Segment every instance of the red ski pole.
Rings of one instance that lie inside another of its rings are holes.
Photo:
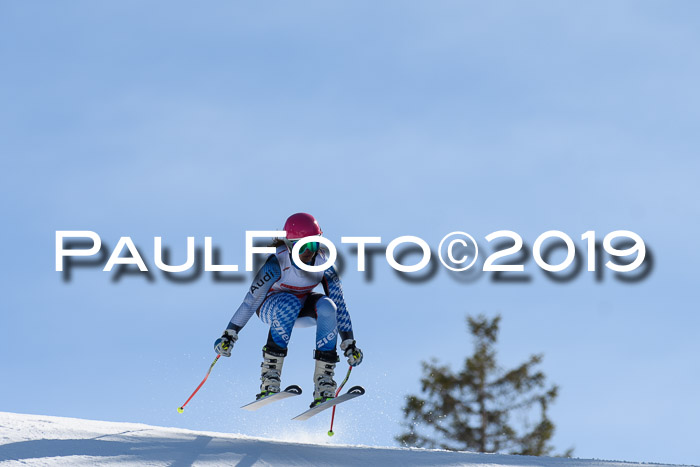
[[[335,396],[336,398],[350,377],[351,371],[353,367],[349,365],[349,368],[345,378],[344,379],[341,383],[336,392]],[[334,435],[333,428],[334,419],[336,408],[338,406],[333,406],[331,422],[330,429],[328,432],[329,437]]]
[[[221,355],[217,355],[216,357],[209,368],[209,369],[206,375],[202,381],[199,385],[190,396],[184,404],[177,409],[178,413],[182,413],[184,412],[184,408],[194,396],[203,385],[207,379],[212,370],[212,369],[218,360]]]

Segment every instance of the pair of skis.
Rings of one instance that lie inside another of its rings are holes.
[[[333,434],[333,424],[335,412],[335,407],[339,404],[346,401],[363,395],[366,391],[360,386],[354,386],[342,395],[338,395],[348,380],[353,367],[350,366],[346,375],[335,394],[335,398],[326,401],[315,406],[293,418],[293,420],[305,420],[329,408],[333,407],[333,416],[331,420],[331,427],[328,433],[331,437]],[[301,395],[302,391],[299,386],[293,385],[278,393],[267,396],[243,406],[244,410],[254,411],[273,402],[287,398]],[[183,405],[177,409],[179,413],[183,413],[186,406],[207,380],[214,366],[219,359],[220,355],[217,355],[203,380]]]
[[[354,386],[345,393],[332,399],[330,399],[315,406],[291,419],[301,421],[306,420],[319,413],[346,401],[363,395],[366,391],[360,386]],[[302,391],[299,386],[293,385],[288,387],[283,391],[265,397],[245,405],[240,408],[250,411],[254,411],[273,402],[279,401],[291,397],[301,395]]]

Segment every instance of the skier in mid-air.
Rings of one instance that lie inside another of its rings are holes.
[[[322,272],[309,272],[297,267],[291,257],[292,249],[299,239],[310,236],[322,235],[322,230],[314,217],[306,213],[297,213],[289,217],[285,223],[286,238],[275,240],[276,253],[271,255],[257,273],[249,290],[242,303],[233,316],[222,336],[215,343],[215,351],[220,355],[227,357],[231,355],[231,350],[238,338],[238,334],[255,312],[264,323],[271,325],[263,350],[260,393],[256,396],[257,400],[280,391],[281,373],[293,327],[306,327],[316,325],[315,368],[313,379],[314,383],[314,398],[311,408],[334,397],[337,385],[333,378],[336,364],[340,359],[336,350],[338,333],[342,340],[340,346],[350,366],[357,366],[362,362],[363,356],[354,339],[351,321],[345,303],[339,277],[333,265]],[[310,242],[301,246],[298,257],[307,265],[320,265],[326,262],[326,253],[320,249],[318,242]],[[320,282],[323,286],[325,294],[311,292]]]

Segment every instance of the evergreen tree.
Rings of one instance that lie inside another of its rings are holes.
[[[534,368],[542,361],[542,355],[533,355],[524,363],[508,371],[502,370],[497,366],[495,348],[499,328],[500,316],[491,319],[479,314],[477,318],[467,317],[469,330],[474,339],[474,353],[466,359],[464,368],[457,373],[433,359],[429,362],[423,362],[423,375],[421,379],[422,397],[409,395],[403,408],[407,432],[395,438],[403,445],[454,450],[469,450],[481,452],[500,452],[537,456],[550,454],[553,448],[548,443],[554,432],[554,425],[547,415],[547,406],[556,399],[558,388],[554,384],[546,389],[545,375]],[[534,416],[540,419],[533,424],[528,421]],[[512,423],[519,419],[518,428]],[[571,449],[564,455],[571,456]]]

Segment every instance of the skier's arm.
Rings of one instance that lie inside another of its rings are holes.
[[[354,339],[351,320],[345,302],[341,282],[335,268],[332,266],[324,271],[324,275],[322,282],[325,294],[333,301],[337,308],[337,319],[338,331],[342,340]]]
[[[238,332],[243,328],[262,303],[273,284],[281,278],[281,271],[278,259],[275,255],[271,255],[255,276],[250,288],[243,301],[233,316],[228,325],[227,329],[232,329]]]

